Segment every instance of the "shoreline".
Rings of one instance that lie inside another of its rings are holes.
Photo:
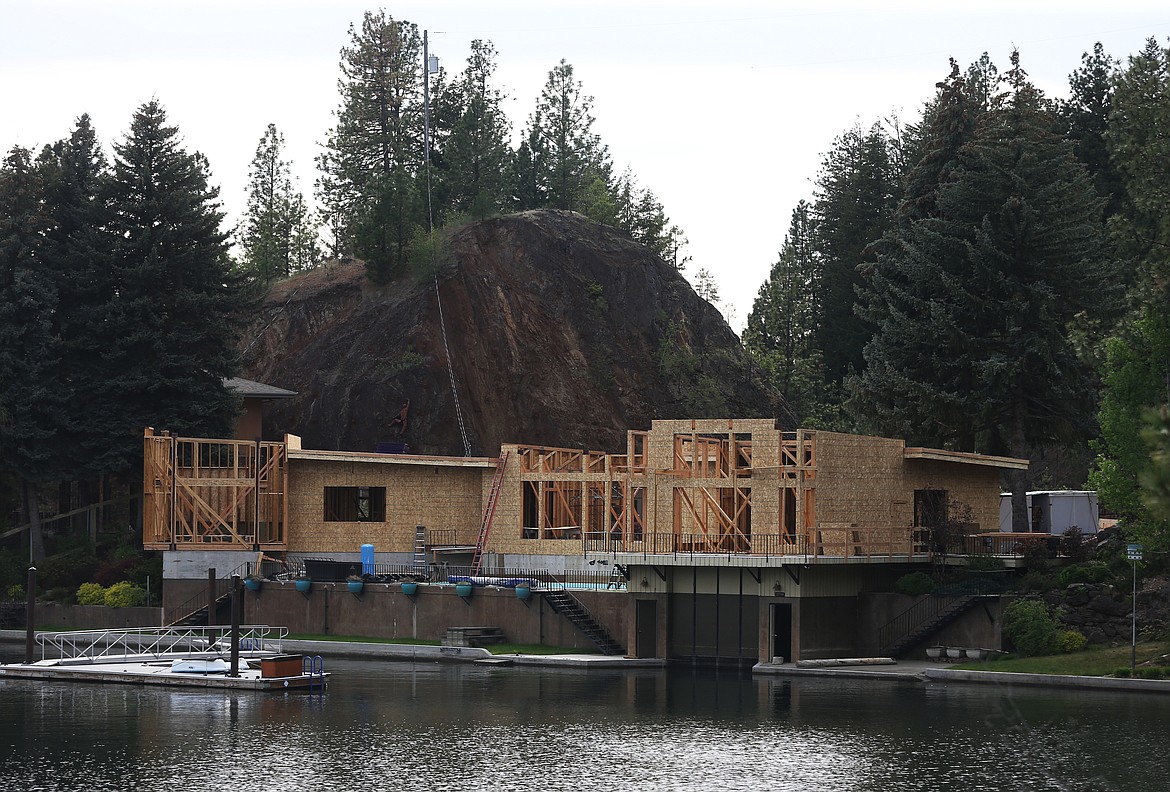
[[[858,679],[917,684],[950,683],[1059,688],[1069,690],[1090,690],[1170,694],[1170,680],[1151,680],[1127,678],[965,670],[942,668],[924,661],[900,661],[894,664],[845,666],[829,668],[799,668],[792,664],[759,663],[752,667],[752,673],[761,677],[774,676]],[[667,668],[667,661],[660,658],[630,658],[591,654],[528,655],[522,654],[493,654],[486,649],[477,647],[453,647],[429,645],[287,639],[282,642],[282,650],[328,657],[381,659],[403,662],[446,662],[504,666],[554,667],[586,669],[626,669]],[[25,630],[0,630],[0,644],[23,645],[26,638]]]

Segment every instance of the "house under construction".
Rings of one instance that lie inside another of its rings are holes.
[[[599,566],[617,571],[621,583],[602,593],[611,631],[631,656],[740,661],[840,656],[857,652],[869,625],[859,624],[858,595],[887,586],[911,564],[922,564],[966,543],[974,548],[998,528],[1001,473],[1028,465],[1024,460],[910,447],[901,441],[810,430],[779,431],[771,419],[655,420],[648,431],[629,431],[624,454],[505,443],[496,459],[304,450],[294,435],[280,442],[179,438],[147,431],[145,439],[144,546],[164,551],[165,598],[171,602],[200,588],[210,566],[225,571],[259,557],[316,557],[359,562],[363,545],[373,547],[377,563],[429,569],[466,567],[477,576],[511,569],[546,570],[552,577]]]

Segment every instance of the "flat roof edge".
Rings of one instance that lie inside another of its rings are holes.
[[[986,455],[920,447],[905,447],[903,454],[905,459],[921,459],[1002,468],[1007,469],[1024,470],[1028,468],[1030,464],[1028,460],[1016,458]]]

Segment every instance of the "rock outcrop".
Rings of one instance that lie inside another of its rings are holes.
[[[754,373],[738,339],[715,308],[698,296],[678,272],[622,232],[568,212],[534,211],[468,224],[447,234],[437,261],[382,287],[371,286],[360,263],[351,262],[302,274],[273,287],[244,341],[245,376],[298,392],[296,399],[273,403],[266,417],[266,434],[296,433],[309,448],[373,450],[379,441],[404,442],[415,452],[462,455],[460,412],[475,455],[494,455],[502,441],[613,451],[624,450],[626,429],[648,427],[652,418],[780,416],[780,400]]]

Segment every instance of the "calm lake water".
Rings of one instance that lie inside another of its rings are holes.
[[[1170,697],[894,683],[772,678],[685,671],[570,671],[336,660],[327,664],[335,677],[326,695],[205,692],[125,686],[0,682],[0,790],[19,792],[38,790],[379,790],[383,789],[557,790],[1163,790],[1170,784]]]

